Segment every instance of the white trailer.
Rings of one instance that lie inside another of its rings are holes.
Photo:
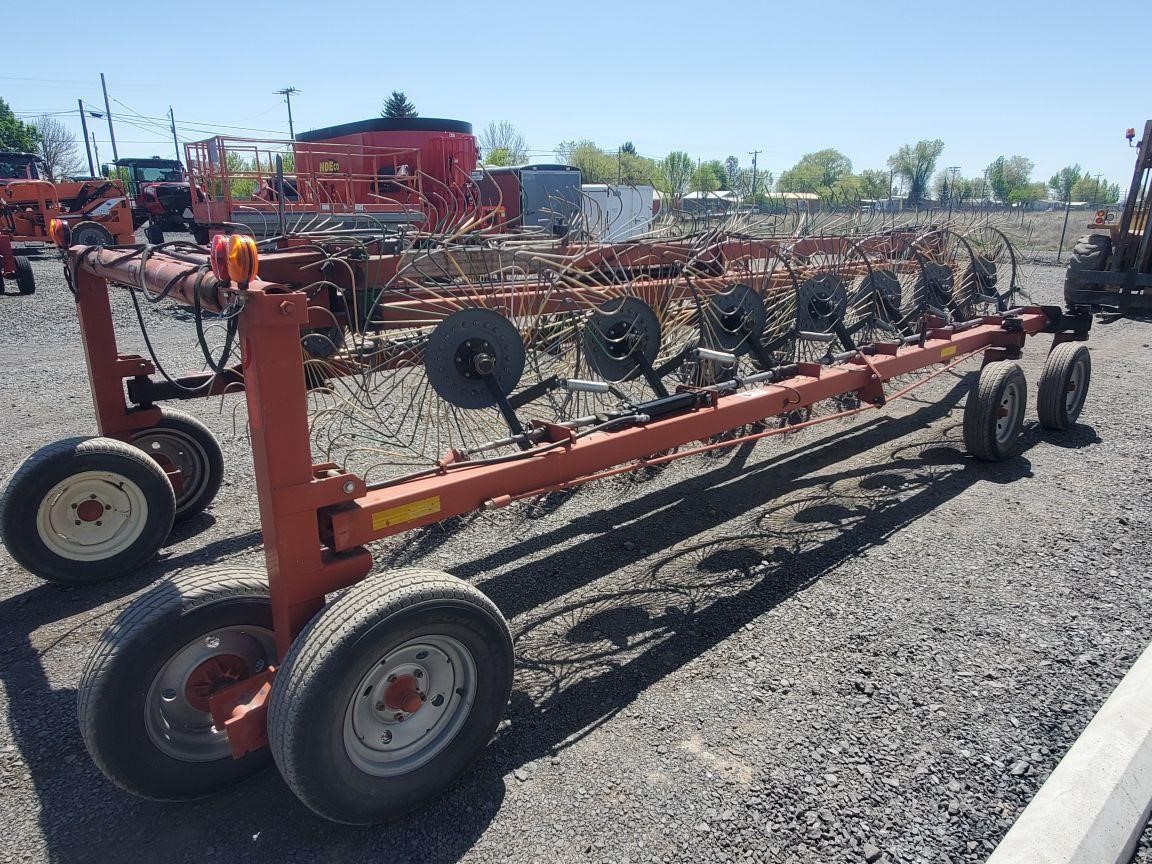
[[[601,184],[581,184],[581,194],[583,223],[581,227],[592,240],[603,242],[623,242],[646,233],[651,229],[654,216],[653,208],[654,187]]]

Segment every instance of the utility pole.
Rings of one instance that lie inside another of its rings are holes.
[[[173,140],[176,156],[176,161],[181,163],[180,152],[180,148],[175,125],[173,108],[170,105],[168,112]]]
[[[83,101],[78,99],[78,104],[83,134],[85,141],[87,159],[90,171],[90,176],[95,177],[96,175],[88,130],[86,123],[86,116]]]
[[[951,176],[951,181],[948,188],[948,219],[952,218],[953,202],[955,195],[955,189],[956,179],[961,166],[950,166],[946,169]]]
[[[1098,199],[1100,187],[1100,179],[1103,174],[1099,173],[1095,176],[1095,182],[1093,198],[1093,206],[1094,208],[1098,207]]]
[[[100,73],[101,82],[105,104],[107,118],[114,161],[118,160],[118,155],[111,111],[104,73]]]
[[[1056,260],[1057,264],[1061,263],[1061,259],[1066,233],[1067,225],[1069,220],[1071,197],[1071,187],[1066,193],[1066,203],[1065,212],[1062,229],[1057,258]]]
[[[290,136],[294,141],[294,130],[291,106],[291,96],[300,92],[297,88],[290,86],[274,92],[280,95],[283,95],[287,104],[288,117]]]
[[[749,154],[752,158],[752,180],[751,189],[752,205],[755,206],[757,194],[758,164],[757,158],[760,150],[749,151]]]
[[[99,150],[96,141],[95,132],[91,133],[92,142],[92,146],[95,153],[96,162],[99,163],[100,158],[99,155]]]

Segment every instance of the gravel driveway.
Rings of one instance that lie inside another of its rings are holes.
[[[996,466],[974,463],[959,449],[959,422],[968,378],[946,374],[890,410],[834,423],[712,458],[695,457],[649,477],[605,481],[578,492],[394,538],[374,549],[380,567],[421,563],[469,578],[498,602],[517,636],[518,674],[506,722],[482,761],[447,796],[407,819],[367,830],[335,826],[313,816],[271,771],[218,798],[178,806],[135,800],[108,785],[86,756],[75,723],[75,687],[88,651],[115,613],[157,577],[213,562],[261,565],[251,466],[234,400],[187,403],[223,440],[230,476],[212,510],[180,529],[148,571],[106,585],[68,590],[38,582],[0,552],[0,862],[307,862],[982,861],[1150,638],[1152,451],[1149,436],[1152,323],[1122,321],[1093,330],[1094,385],[1080,425],[1059,437],[1028,423],[1017,456]],[[36,260],[37,295],[0,297],[2,473],[43,444],[93,430],[74,309],[54,259]],[[191,347],[188,321],[151,311],[155,338]],[[1036,300],[1057,303],[1063,272],[1039,266],[1031,277]],[[1046,345],[1037,339],[1022,363],[1035,384]]]

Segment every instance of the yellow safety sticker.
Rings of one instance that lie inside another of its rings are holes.
[[[941,360],[952,356],[957,353],[957,346],[953,345],[942,347],[939,355]]]
[[[425,516],[441,512],[441,500],[439,496],[434,496],[376,512],[372,517],[372,530],[378,530],[391,526],[410,522]]]

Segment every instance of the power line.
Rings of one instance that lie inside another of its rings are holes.
[[[275,130],[263,128],[214,123],[209,121],[187,121],[181,120],[181,126],[192,131],[214,133],[220,129],[265,133],[277,135],[282,135],[282,130]],[[52,109],[39,111],[28,109],[13,112],[17,117],[60,116],[76,113],[74,109]],[[156,123],[161,128],[166,129],[168,125],[167,117],[157,117],[141,114],[118,100],[112,99],[133,113],[139,119]]]

